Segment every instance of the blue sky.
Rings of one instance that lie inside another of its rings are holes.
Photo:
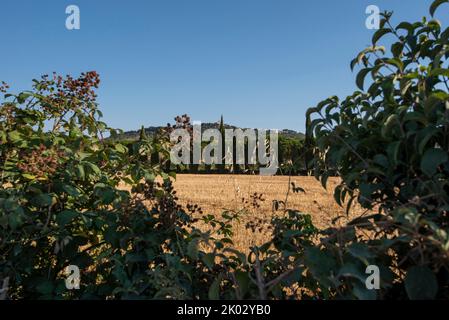
[[[99,96],[100,107],[104,114],[104,120],[111,126],[127,130],[152,125],[163,125],[179,114],[188,113],[195,121],[217,121],[222,113],[226,122],[245,127],[304,130],[304,115],[307,108],[334,94],[345,96],[355,90],[354,75],[349,68],[349,62],[359,51],[369,45],[373,30],[365,29],[365,8],[372,3],[381,9],[395,11],[394,21],[410,20],[415,21],[427,14],[431,0],[326,0],[316,1],[294,0],[130,0],[126,1],[86,0],[0,0],[0,28],[2,32],[0,48],[0,79],[10,83],[14,90],[29,89],[32,79],[46,73],[77,74],[83,71],[95,70],[100,73],[102,80]],[[65,8],[72,3],[78,5],[81,12],[81,30],[68,31],[65,27]],[[449,5],[439,8],[437,16],[447,26]]]

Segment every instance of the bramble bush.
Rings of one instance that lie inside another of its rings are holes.
[[[101,114],[97,107],[94,89],[99,85],[99,76],[94,72],[89,72],[77,78],[55,76],[51,79],[47,76],[34,81],[33,90],[14,95],[7,94],[0,110],[0,146],[1,168],[0,201],[0,279],[8,279],[9,285],[8,296],[13,299],[22,298],[131,298],[137,296],[182,298],[194,296],[192,281],[201,281],[193,274],[199,269],[185,258],[191,247],[190,243],[199,233],[190,227],[191,218],[179,209],[169,175],[160,169],[161,163],[153,165],[142,160],[153,152],[158,152],[160,159],[168,158],[168,140],[151,143],[143,139],[135,143],[128,149],[119,143],[112,143],[103,136],[108,135],[112,137],[118,133],[97,119]],[[66,290],[64,269],[68,265],[77,265],[82,271],[82,285],[80,290],[70,291]],[[132,188],[132,192],[120,190],[119,183],[125,183]],[[150,210],[143,204],[144,200],[153,203]],[[162,182],[154,182],[157,176],[162,177]]]

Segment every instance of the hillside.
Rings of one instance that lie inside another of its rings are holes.
[[[303,140],[305,136],[303,133],[299,132],[289,129],[284,129],[279,132],[281,136],[299,140]],[[119,136],[119,140],[137,140],[139,137],[141,129],[136,129],[138,130],[127,131],[123,133],[123,134]],[[201,126],[203,132],[208,129],[219,129],[219,122],[208,122],[206,123],[202,123]],[[165,126],[150,126],[145,128],[144,128],[147,136],[152,136],[160,129],[165,128]],[[229,124],[224,124],[225,129],[235,129],[240,128]],[[241,128],[242,130],[247,129],[245,128]]]

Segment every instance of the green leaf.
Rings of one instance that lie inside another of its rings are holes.
[[[422,132],[422,134],[418,135],[417,138],[418,140],[418,137],[422,137],[423,138],[419,141],[418,148],[418,152],[421,156],[422,155],[426,146],[430,139],[438,133],[438,129],[433,127],[426,127]]]
[[[101,171],[98,166],[90,162],[85,162],[85,165],[96,175],[100,175],[101,173]]]
[[[447,43],[447,42],[449,39],[449,27],[447,28],[442,32],[440,36],[442,44],[443,43]]]
[[[187,248],[187,255],[193,260],[198,260],[199,252],[198,248],[199,244],[199,238],[194,238],[188,243]]]
[[[356,279],[358,279],[360,282],[365,283],[366,278],[366,274],[361,270],[355,264],[351,263],[345,263],[340,269],[338,273],[337,277],[350,277]]]
[[[353,288],[353,294],[360,300],[376,300],[377,296],[377,294],[376,290],[371,290],[367,289],[366,285],[356,282],[358,283],[354,283]]]
[[[379,165],[383,168],[388,168],[389,164],[388,158],[383,154],[378,154],[373,157],[374,164],[375,163]]]
[[[49,194],[39,194],[39,195],[33,198],[32,201],[33,204],[38,207],[47,207],[51,205],[52,205],[53,199]]]
[[[20,207],[18,207],[8,215],[8,223],[12,230],[15,230],[20,227],[23,223],[23,209]]]
[[[103,236],[105,241],[113,245],[114,246],[118,246],[119,238],[120,235],[119,234],[114,226],[110,226],[106,228],[106,229]]]
[[[243,264],[245,264],[247,260],[245,254],[235,249],[231,248],[226,248],[222,251],[225,252],[229,252],[235,255],[236,258]]]
[[[95,189],[96,196],[97,195],[100,199],[102,204],[108,205],[112,203],[115,199],[115,193],[113,189],[106,187],[101,187],[97,186]]]
[[[393,59],[389,59],[384,62],[391,65],[392,65],[396,67],[401,71],[403,70],[404,66],[402,61],[398,58],[391,58]]]
[[[439,31],[441,28],[441,22],[435,19],[433,20],[432,20],[427,23],[427,27],[425,29],[427,30],[429,28],[439,32]]]
[[[77,176],[80,180],[84,180],[85,178],[85,173],[84,166],[80,164],[75,167],[75,172]]]
[[[399,157],[399,152],[401,144],[401,142],[400,141],[396,141],[389,144],[388,143],[387,149],[386,149],[389,160],[389,162],[395,165],[398,163]]]
[[[8,226],[9,224],[8,218],[10,217],[6,215],[2,215],[4,216],[0,216],[0,226],[4,228],[5,230]]]
[[[16,131],[12,131],[8,133],[8,137],[11,142],[16,143],[21,141],[22,139],[23,141],[22,134],[20,132]]]
[[[115,146],[115,150],[119,151],[118,152],[123,154],[127,152],[127,148],[121,144],[116,144]]]
[[[353,71],[358,62],[357,58],[355,58],[351,61],[350,66],[351,71]]]
[[[327,189],[327,183],[329,176],[329,174],[325,173],[324,172],[321,176],[321,183],[324,189]]]
[[[356,197],[355,196],[351,196],[348,202],[347,203],[345,212],[346,216],[349,216],[351,207],[352,207],[352,204],[355,198],[356,200]]]
[[[382,28],[384,29],[380,29],[375,32],[372,38],[372,42],[373,46],[375,45],[380,38],[387,34],[392,32],[393,31],[389,28]]]
[[[364,87],[365,78],[368,73],[373,69],[371,68],[365,68],[361,70],[360,70],[358,74],[357,75],[356,80],[356,84],[362,91]]]
[[[413,32],[414,28],[414,27],[411,23],[407,22],[401,22],[396,28],[396,30],[402,29],[407,30],[409,33]]]
[[[32,93],[30,92],[24,92],[20,93],[17,97],[17,102],[20,104],[24,103],[31,95],[32,97]]]
[[[250,283],[250,279],[248,273],[243,271],[236,271],[235,274],[236,281],[243,298],[248,291]]]
[[[148,182],[154,182],[154,181],[156,178],[155,174],[149,172],[145,172],[144,175],[145,180]]]
[[[213,282],[209,289],[208,294],[209,299],[212,300],[219,300],[220,296],[219,293],[222,277],[221,273]]]
[[[42,294],[45,295],[51,294],[53,290],[54,286],[52,282],[48,280],[43,280],[43,281],[39,283],[36,287],[37,291]]]
[[[28,180],[35,180],[36,178],[36,176],[26,173],[23,173],[22,176],[23,177]]]
[[[215,255],[212,253],[206,253],[202,258],[203,261],[209,269],[212,269],[215,263]]]
[[[365,58],[367,50],[366,49],[362,51],[351,61],[351,70],[352,72],[355,66],[355,65],[360,64]]]
[[[405,287],[408,297],[412,300],[428,300],[435,299],[438,291],[438,285],[437,280],[434,274],[428,267],[420,266],[414,266],[407,270],[405,281]]]
[[[81,161],[89,157],[90,155],[91,157],[91,153],[89,153],[80,151],[76,153],[77,158]]]
[[[334,199],[339,206],[341,207],[342,206],[341,195],[342,191],[342,187],[343,186],[339,185],[334,189],[333,197],[334,195]]]
[[[421,161],[421,169],[427,176],[432,177],[437,171],[438,166],[448,161],[448,154],[444,150],[436,148],[434,148],[426,151]]]
[[[353,243],[348,247],[348,251],[351,255],[360,260],[366,265],[370,264],[369,263],[369,259],[373,258],[374,256],[372,252],[370,251],[368,246],[364,244],[360,243]]]
[[[68,224],[74,220],[79,214],[75,211],[70,210],[66,210],[57,214],[56,219],[57,224],[62,227]]]
[[[429,10],[432,17],[434,16],[435,12],[438,8],[438,7],[444,3],[448,3],[449,1],[449,0],[435,0],[431,5]]]
[[[438,106],[441,106],[448,97],[449,96],[445,93],[441,92],[437,93],[434,93],[427,98],[424,102],[424,109],[427,114],[429,114],[433,112]]]
[[[402,95],[405,95],[410,88],[413,84],[413,81],[409,80],[411,79],[404,78],[400,80],[400,90]]]
[[[70,185],[64,184],[63,186],[63,190],[68,194],[71,196],[76,197],[78,197],[80,194],[79,190],[75,187]]]
[[[127,253],[126,256],[125,261],[128,263],[134,263],[147,262],[148,260],[145,254],[141,253],[137,253],[129,252],[131,253]]]
[[[389,136],[388,135],[391,131],[394,125],[397,125],[399,120],[398,121],[398,116],[395,114],[393,114],[389,116],[382,127],[381,132],[381,136],[385,138],[385,137]]]
[[[436,68],[438,69],[434,69],[430,72],[430,76],[444,76],[449,77],[449,69],[443,68]]]
[[[395,57],[400,57],[402,52],[403,52],[404,47],[404,43],[398,42],[396,43],[394,43],[391,47],[391,51]]]
[[[331,274],[332,270],[335,270],[336,264],[332,256],[323,251],[316,247],[310,247],[306,249],[305,258],[305,263],[314,277],[325,285],[328,281],[328,279]]]

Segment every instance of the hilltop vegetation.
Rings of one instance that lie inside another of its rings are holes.
[[[150,126],[148,127],[144,127],[138,130],[126,131],[119,135],[116,139],[121,141],[130,142],[138,140],[141,134],[143,129],[144,133],[150,138],[156,136],[157,132],[165,128],[164,126]],[[284,129],[279,131],[279,135],[283,137],[293,139],[299,141],[304,140],[305,136],[303,133],[288,129]],[[220,129],[220,122],[207,122],[201,124],[202,131],[209,129]],[[242,128],[228,124],[224,123],[224,129],[242,129],[244,130],[248,128]]]
[[[304,145],[305,135],[299,132],[287,129],[282,129],[278,135],[278,153],[279,169],[276,173],[282,175],[295,174],[306,174],[305,151]],[[125,146],[129,146],[143,138],[158,141],[161,135],[168,135],[168,131],[172,128],[181,125],[190,130],[190,136],[193,126],[188,115],[174,117],[175,125],[169,123],[163,127],[143,127],[137,131],[132,131],[122,132],[107,140],[112,141],[119,142]],[[165,169],[179,173],[202,173],[206,174],[215,173],[221,173],[256,174],[259,172],[260,164],[248,164],[248,157],[246,156],[244,165],[207,165],[203,164],[195,165],[172,165],[169,160],[165,162]],[[241,128],[224,123],[222,116],[221,121],[214,123],[201,123],[201,129],[203,134],[205,130],[212,129],[221,130],[230,129],[240,129],[245,130],[249,128]],[[159,162],[159,155],[156,153],[152,153],[150,161]],[[248,143],[245,139],[244,146],[245,153],[247,154]],[[202,149],[208,144],[203,141]],[[179,119],[188,119],[184,123]],[[235,159],[235,144],[233,152]]]

